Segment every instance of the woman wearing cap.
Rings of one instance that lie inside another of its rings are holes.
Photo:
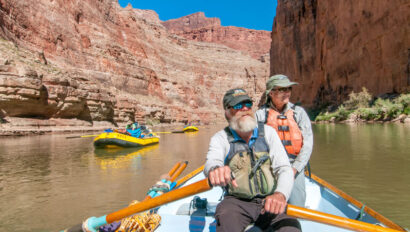
[[[275,75],[270,77],[266,84],[266,102],[256,113],[257,120],[265,122],[265,124],[272,126],[277,132],[287,153],[293,169],[295,180],[291,195],[288,201],[291,204],[304,207],[306,198],[304,174],[303,172],[305,167],[308,163],[313,147],[313,136],[310,119],[303,108],[289,102],[293,85],[297,85],[298,83],[290,81],[288,77],[284,75]]]

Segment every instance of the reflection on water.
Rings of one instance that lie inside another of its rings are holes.
[[[155,144],[153,145],[136,148],[96,148],[94,151],[96,158],[97,163],[100,165],[101,169],[118,168],[123,168],[127,166],[134,165],[140,168],[141,164],[141,156],[153,151],[153,150],[158,148],[159,144]]]
[[[185,133],[161,134],[160,144],[138,149],[120,149],[114,150],[94,149],[92,144],[93,138],[65,139],[65,135],[51,135],[0,139],[0,231],[57,231],[78,223],[91,216],[100,216],[125,207],[134,199],[141,200],[151,186],[177,162],[188,160],[189,164],[183,175],[204,164],[210,137],[223,126],[211,128],[200,128],[199,132]],[[410,126],[390,124],[386,125],[314,125],[315,145],[311,161],[313,172],[399,224],[410,227],[409,211],[410,174],[406,171],[410,163],[409,148]]]
[[[380,213],[403,226],[410,227],[410,219],[408,211],[410,208],[410,198],[408,194],[410,191],[410,174],[408,170],[410,163],[410,125],[396,124],[372,124],[368,125],[354,124],[350,125],[320,124],[314,126],[314,151],[311,160],[312,169],[315,173]]]

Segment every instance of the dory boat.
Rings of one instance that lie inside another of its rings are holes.
[[[160,232],[176,231],[180,232],[187,231],[215,231],[215,220],[213,216],[217,205],[220,202],[223,191],[219,186],[208,191],[161,206],[156,213],[161,216],[161,223],[155,231]],[[406,231],[406,230],[373,210],[365,206],[361,203],[318,177],[312,174],[311,178],[306,178],[306,191],[307,195],[306,208],[342,217],[391,228],[401,231]],[[327,231],[341,232],[354,231],[308,220],[299,219],[302,227],[302,231],[308,232]],[[185,185],[187,185],[203,179],[204,175],[200,173],[188,181]]]
[[[94,146],[97,147],[115,148],[122,147],[139,147],[154,144],[159,142],[159,137],[154,135],[152,136],[146,136],[143,138],[138,138],[123,134],[115,132],[106,132],[108,133],[103,133],[98,136],[94,139]]]

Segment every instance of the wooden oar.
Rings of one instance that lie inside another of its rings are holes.
[[[184,131],[166,131],[164,132],[154,132],[152,133],[160,134],[163,133],[161,134],[175,133],[184,133]]]
[[[181,164],[181,162],[177,162],[171,170],[169,171],[168,176],[171,177],[180,166]]]
[[[163,194],[159,196],[122,209],[113,213],[96,218],[96,217],[89,218],[82,224],[74,226],[66,230],[68,232],[81,232],[80,228],[84,227],[85,230],[94,231],[102,225],[113,222],[140,212],[155,208],[164,204],[184,198],[189,196],[207,191],[211,189],[211,185],[209,184],[208,179],[204,179],[189,185]],[[352,230],[359,231],[393,232],[398,231],[393,229],[387,228],[372,224],[341,217],[295,206],[288,204],[286,212],[288,215],[318,222]]]
[[[204,167],[204,165],[202,165],[202,166],[193,171],[180,179],[176,182],[175,188],[176,188],[183,184],[190,179],[202,171],[203,171]]]
[[[335,226],[356,231],[361,231],[382,232],[397,232],[398,230],[393,229],[380,226],[364,222],[346,218],[325,213],[296,206],[287,204],[286,214],[297,218],[306,219],[311,221],[315,221],[321,223]]]
[[[175,178],[178,178],[179,175],[184,171],[188,164],[188,161],[186,161],[179,166],[179,167],[171,177],[170,181],[173,182],[177,179]]]
[[[183,162],[178,168],[171,176],[170,180],[166,181],[167,180],[162,180],[163,182],[168,184],[169,185],[169,189],[173,189],[176,183],[174,183],[174,182],[178,176],[183,172],[186,167],[188,163],[188,161]],[[155,191],[149,191],[147,195],[144,199],[143,201],[145,201],[149,199],[153,198],[159,195],[161,195]]]
[[[66,137],[66,139],[77,138],[82,138],[91,137],[95,137],[99,135],[84,135],[82,136],[70,136]]]
[[[68,229],[63,230],[69,232],[82,232],[83,230],[80,228],[84,227],[84,231],[95,231],[101,226],[110,223],[117,221],[121,219],[132,215],[138,213],[160,206],[164,204],[178,200],[192,195],[207,191],[211,189],[211,187],[208,182],[208,179],[204,179],[202,180],[187,186],[165,193],[159,196],[127,207],[115,212],[97,218],[93,217],[88,218],[83,224],[76,225]]]

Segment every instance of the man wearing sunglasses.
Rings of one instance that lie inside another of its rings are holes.
[[[204,172],[213,186],[222,186],[226,192],[224,198],[218,206],[215,213],[216,225],[216,231],[243,231],[251,223],[263,230],[271,228],[276,231],[287,232],[301,231],[299,222],[294,218],[287,216],[284,212],[287,200],[290,195],[293,183],[293,173],[285,151],[275,130],[262,122],[258,124],[252,109],[252,100],[243,89],[231,89],[223,96],[223,105],[229,126],[215,134],[211,139],[207,156]]]
[[[310,119],[304,109],[289,102],[293,85],[297,85],[298,83],[290,81],[286,75],[274,75],[266,82],[266,104],[256,111],[256,116],[258,120],[264,122],[268,125],[272,126],[277,132],[285,148],[293,169],[295,181],[291,195],[288,202],[291,204],[303,207],[305,206],[306,195],[305,188],[305,180],[303,171],[309,160],[312,152],[313,144],[313,136]]]

